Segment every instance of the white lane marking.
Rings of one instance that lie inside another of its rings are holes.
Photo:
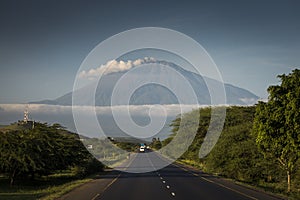
[[[193,175],[199,177],[199,174],[193,173],[192,172]]]
[[[215,182],[210,180],[203,177],[201,177],[202,179],[207,181],[211,183],[213,183],[229,190],[237,193],[241,195],[249,198],[255,200],[259,200],[256,198],[251,196],[239,191],[232,188],[226,186],[220,183]]]
[[[104,193],[116,180],[120,177],[121,173],[119,173],[117,177],[116,177],[103,189],[102,193]],[[100,197],[100,194],[96,194],[91,200],[95,200],[99,195]]]
[[[161,178],[161,175],[157,170],[157,175],[159,176],[161,180],[163,180],[163,181],[164,185],[166,182],[167,181],[164,181],[162,176]],[[153,168],[155,168],[151,160],[148,156],[147,154],[147,157],[149,160]],[[175,193],[173,192],[171,192],[171,194],[174,198],[175,197]],[[169,161],[163,157],[157,156],[165,160],[167,160],[168,163]],[[170,186],[169,185],[166,186],[169,190]]]
[[[158,171],[157,170],[152,161],[149,157],[148,153],[147,152],[146,156],[154,171]]]
[[[173,165],[197,177],[199,177],[204,180],[211,183],[218,185],[229,190],[237,193],[241,195],[249,198],[254,200],[258,200],[258,199],[252,196],[248,195],[244,193],[234,189],[226,186],[220,183],[218,183],[203,177],[198,174],[191,172],[187,169],[183,167],[182,167],[179,165],[173,163],[172,165]]]
[[[121,175],[121,173],[119,173],[117,177],[116,177],[103,189],[102,193],[104,193],[116,180],[117,182],[117,180]],[[134,159],[133,157],[131,161],[129,161],[129,162],[125,168],[128,169],[128,168],[132,163],[136,157],[135,155]],[[96,198],[100,196],[100,194],[96,194],[91,200],[95,200]]]
[[[91,200],[95,200],[99,195],[100,197],[100,194],[96,194]]]
[[[182,169],[183,170],[188,172],[188,170],[184,168],[177,166],[178,167]]]

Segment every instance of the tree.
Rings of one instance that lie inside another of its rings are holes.
[[[10,181],[10,185],[12,186],[14,182],[15,177],[21,173],[22,172],[27,170],[29,166],[30,163],[25,162],[27,157],[28,159],[28,155],[24,154],[23,150],[26,145],[22,139],[21,141],[21,135],[19,134],[15,131],[8,133],[1,133],[0,142],[0,170],[3,174],[3,172],[8,173]]]
[[[162,146],[162,144],[159,138],[153,138],[152,141],[151,145],[153,149],[156,149],[157,150],[161,148]]]
[[[100,171],[103,166],[96,160],[91,155],[80,141],[77,135],[66,130],[58,124],[51,126],[37,122],[34,129],[17,130],[1,133],[0,142],[0,172],[8,174],[10,178],[10,185],[13,185],[15,178],[20,175],[29,175],[33,178],[35,174],[44,175],[48,175],[58,170],[68,169],[76,166],[80,168],[86,173],[92,172],[98,166]]]
[[[254,133],[257,134],[256,143],[263,154],[267,157],[275,157],[286,172],[287,176],[287,191],[291,192],[291,175],[295,167],[295,165],[300,155],[300,81],[300,70],[296,69],[291,73],[287,75],[283,74],[278,76],[281,80],[281,84],[276,86],[270,86],[268,89],[269,97],[267,103],[261,102],[257,104],[253,128]]]

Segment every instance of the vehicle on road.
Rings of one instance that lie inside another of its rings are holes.
[[[140,146],[139,152],[145,152],[145,146]]]

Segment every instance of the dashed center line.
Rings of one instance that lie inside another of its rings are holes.
[[[162,177],[159,178],[164,181],[161,182],[165,184],[166,184],[166,181],[162,179],[164,178]],[[171,194],[174,198],[175,197],[175,193],[173,192],[171,192]],[[165,188],[170,189],[170,186],[168,185],[165,186],[167,187]]]
[[[165,184],[166,184],[166,182],[159,172],[157,170],[156,173],[160,179],[161,181],[162,179],[162,183]],[[147,156],[149,161],[154,169],[155,169],[155,167],[150,158]],[[169,193],[174,197],[175,197],[175,193],[173,192]],[[165,186],[167,187],[165,188],[170,189],[170,186],[168,185]]]

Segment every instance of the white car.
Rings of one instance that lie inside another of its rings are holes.
[[[141,152],[145,152],[145,147],[143,146],[141,146],[139,150]]]

